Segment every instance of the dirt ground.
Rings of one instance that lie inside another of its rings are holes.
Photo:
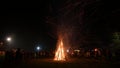
[[[107,61],[103,60],[89,59],[87,59],[83,58],[79,59],[73,58],[75,59],[71,59],[64,61],[55,61],[52,59],[31,59],[27,60],[17,61],[7,62],[9,61],[6,62],[4,61],[0,63],[0,68],[119,68],[120,62]]]

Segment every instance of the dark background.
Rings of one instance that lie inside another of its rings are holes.
[[[1,41],[5,40],[6,37],[9,36],[13,37],[13,42],[11,45],[15,46],[13,47],[19,47],[28,50],[34,50],[35,46],[39,44],[43,49],[54,49],[56,44],[57,38],[56,33],[56,29],[58,29],[51,24],[50,23],[46,23],[46,21],[50,21],[47,18],[48,16],[53,17],[58,17],[60,13],[59,14],[58,10],[62,10],[63,14],[65,10],[66,13],[66,10],[71,10],[69,9],[70,8],[66,9],[61,9],[66,6],[66,2],[68,2],[67,5],[71,5],[69,4],[74,3],[81,2],[78,0],[75,1],[71,0],[66,1],[62,0],[42,0],[38,1],[13,1],[1,2],[1,12],[2,10],[0,17],[0,39]],[[81,38],[77,40],[79,41],[84,40],[86,41],[81,43],[82,45],[86,44],[85,42],[90,43],[88,42],[95,41],[96,39],[98,40],[104,44],[103,46],[109,45],[111,42],[112,33],[115,32],[119,32],[120,30],[120,23],[119,25],[120,19],[120,6],[118,1],[113,1],[95,0],[81,0],[82,3],[84,3],[77,6],[78,7],[84,6],[81,8],[80,13],[82,9],[84,13],[82,17],[82,27],[78,25],[75,27],[79,27],[80,28],[76,29],[78,32],[78,34],[76,34],[76,37]],[[57,26],[60,24],[58,23],[60,22],[56,22]],[[83,39],[82,37],[78,35],[81,34],[82,34]],[[72,24],[72,22],[68,23],[71,24]],[[81,31],[80,29],[82,29],[82,31]],[[79,29],[80,30],[80,34],[79,31]],[[74,12],[69,12],[72,13]],[[67,19],[69,19],[68,17]],[[59,19],[57,20],[59,21]]]

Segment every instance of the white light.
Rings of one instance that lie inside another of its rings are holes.
[[[37,48],[37,50],[40,50],[41,49],[38,45]]]
[[[9,38],[8,36],[7,41],[10,42],[11,40],[10,36]]]

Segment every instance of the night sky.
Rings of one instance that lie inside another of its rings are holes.
[[[70,41],[69,41],[72,46],[77,45],[85,45],[90,42],[94,41],[98,42],[99,41],[103,43],[104,44],[108,44],[108,43],[110,40],[113,32],[119,32],[120,30],[120,23],[119,25],[120,19],[120,7],[119,2],[115,1],[108,2],[103,0],[58,0],[41,0],[39,1],[16,1],[4,2],[1,9],[0,22],[0,41],[5,41],[5,39],[7,36],[11,36],[13,39],[11,45],[16,48],[22,48],[28,50],[34,50],[35,46],[39,45],[44,49],[54,49],[57,39],[57,33],[62,32],[62,30],[66,29],[66,31],[69,35],[67,38],[69,37]],[[97,39],[98,41],[95,40]]]

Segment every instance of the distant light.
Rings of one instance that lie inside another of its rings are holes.
[[[40,46],[37,46],[37,48],[35,48],[39,51],[41,49]]]
[[[95,47],[94,51],[98,51],[97,47],[96,49]]]
[[[69,50],[66,51],[69,52]]]
[[[80,52],[80,50],[79,50],[75,50],[73,51]]]
[[[11,37],[8,37],[7,40],[9,43],[11,41]]]

